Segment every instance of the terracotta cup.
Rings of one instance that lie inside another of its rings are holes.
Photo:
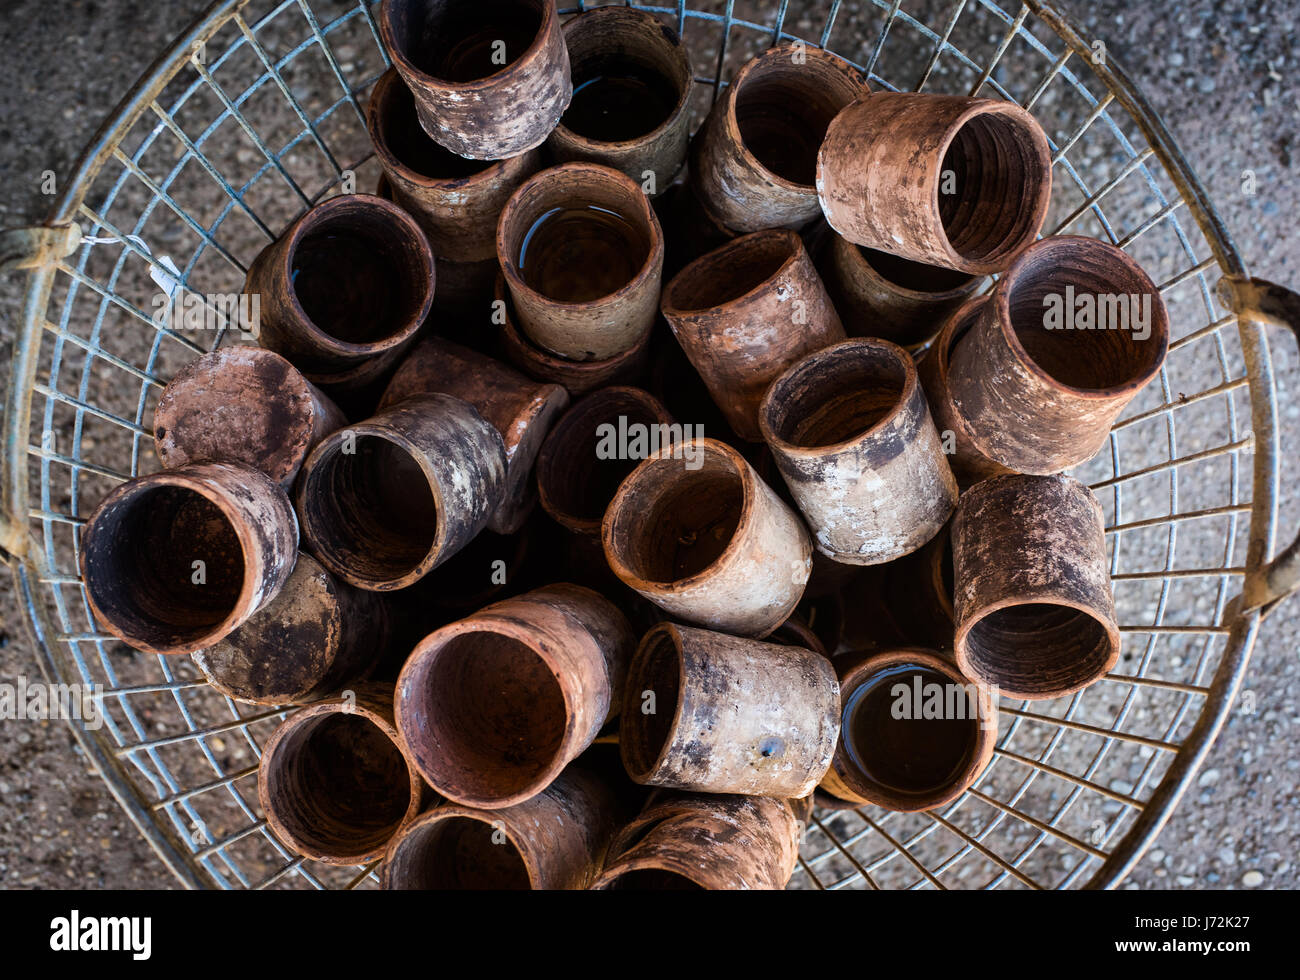
[[[310,859],[338,865],[364,864],[382,857],[390,839],[419,814],[425,790],[419,774],[404,751],[393,723],[391,691],[377,685],[366,685],[295,711],[277,728],[263,748],[258,773],[258,796],[267,821],[278,839]]]
[[[154,445],[163,468],[174,468],[196,462],[239,461],[263,472],[288,491],[308,453],[323,437],[347,424],[342,411],[285,359],[272,351],[250,346],[235,346],[207,352],[184,366],[166,386],[154,414]]]
[[[463,805],[496,810],[518,804],[542,792],[593,741],[604,724],[619,713],[623,678],[636,640],[623,614],[610,602],[587,588],[557,583],[496,603],[430,634],[415,647],[397,681],[396,716],[405,744],[427,781],[444,796]]]
[[[225,638],[192,656],[211,686],[236,700],[258,704],[301,704],[316,701],[367,678],[386,651],[391,625],[389,612],[379,595],[350,587],[335,578],[309,554],[299,553],[292,573],[276,597]]]
[[[627,7],[611,6],[586,10],[565,23],[563,31],[571,66],[575,97],[548,139],[547,148],[558,161],[585,160],[609,166],[624,173],[654,197],[667,190],[684,161],[690,132],[689,96],[694,77],[687,50],[677,32],[654,15]]]
[[[619,808],[609,788],[579,763],[569,767],[546,788],[528,800],[500,809],[487,810],[447,803],[427,811],[403,829],[389,844],[382,874],[383,888],[394,890],[584,890],[590,887],[600,872],[610,841],[618,827]]]
[[[707,793],[731,793],[782,798],[808,795],[826,774],[839,732],[839,688],[829,659],[807,648],[756,641],[664,622],[646,633],[630,666],[624,700],[628,707],[621,722],[620,743],[626,771],[638,783]]]
[[[443,263],[495,262],[495,224],[500,213],[513,191],[541,165],[541,150],[531,150],[500,160],[471,160],[457,155],[430,139],[419,125],[414,98],[395,69],[389,69],[373,87],[366,113],[367,129],[393,199],[413,216],[426,233],[442,274]]]
[[[803,828],[796,807],[802,812],[806,807],[791,801],[759,797],[673,793],[655,793],[637,819],[624,828],[614,842],[605,869],[593,887],[602,890],[771,890],[784,888],[794,872]]]
[[[966,678],[947,658],[921,648],[901,648],[870,654],[847,655],[837,660],[843,710],[838,744],[821,789],[837,799],[856,804],[871,803],[893,811],[911,812],[933,809],[950,803],[976,782],[992,758],[998,734],[998,716],[994,693]]]
[[[717,223],[738,234],[775,227],[798,228],[821,217],[815,173],[818,150],[834,117],[847,105],[868,96],[868,88],[860,73],[845,61],[821,49],[801,44],[781,44],[748,61],[718,98],[693,143],[691,158],[692,182],[700,202]]]
[[[654,211],[639,185],[618,171],[598,164],[575,162],[545,170],[533,176],[514,193],[501,214],[497,229],[497,254],[520,328],[537,346],[574,361],[607,360],[636,347],[650,330],[658,309],[664,253],[663,234]]]
[[[259,471],[237,462],[195,463],[135,478],[114,489],[94,510],[81,530],[80,569],[90,609],[103,627],[135,649],[160,654],[190,653],[220,641],[275,597],[293,570],[298,544],[298,524],[283,488]]]
[[[1136,394],[1159,374],[1169,347],[1169,317],[1158,288],[1130,256],[1110,244],[1077,235],[1044,239],[1028,248],[1000,280],[977,318],[949,355],[950,392],[955,409],[963,417],[975,448],[988,458],[1016,472],[1043,475],[1059,472],[1088,460],[1101,449],[1115,420]]]
[[[501,434],[468,402],[440,393],[410,397],[369,419],[332,434],[317,447],[305,463],[297,485],[295,502],[306,542],[322,565],[355,587],[379,591],[400,589],[413,584],[472,540],[501,505],[506,483],[507,457]]]
[[[561,385],[575,398],[603,387],[627,383],[641,373],[648,360],[653,330],[647,332],[641,340],[624,352],[601,360],[575,361],[552,353],[536,345],[519,329],[504,279],[499,273],[496,279],[493,318],[493,323],[500,328],[500,347],[503,356],[520,371],[534,379]]]
[[[502,436],[508,461],[502,501],[488,521],[487,529],[499,534],[512,534],[522,526],[537,501],[532,477],[535,460],[545,435],[569,403],[567,391],[555,384],[536,384],[503,363],[439,337],[429,337],[415,346],[395,373],[379,403],[380,412],[414,395],[441,393],[454,396],[472,405]]]
[[[378,16],[379,35],[391,60],[414,97],[420,124],[432,139],[461,157],[497,161],[519,155],[542,144],[573,97],[567,56],[555,0],[384,0]]]
[[[889,340],[912,352],[932,340],[946,316],[975,293],[984,281],[982,277],[914,262],[889,253],[857,245],[831,232],[818,263],[826,288],[850,336],[866,336]]]
[[[773,229],[740,237],[691,263],[667,284],[661,302],[662,311],[676,338],[736,434],[754,443],[762,440],[757,410],[768,385],[783,371],[804,356],[846,338],[841,322],[797,233],[784,229]]]
[[[988,297],[980,296],[969,299],[943,321],[935,341],[916,361],[918,376],[951,468],[959,486],[963,488],[988,477],[1010,472],[1006,467],[988,458],[976,446],[969,424],[957,410],[952,398],[951,361],[952,353],[977,320]]]
[[[963,673],[1014,698],[1039,699],[1062,697],[1089,686],[1113,668],[1119,657],[1121,641],[1110,582],[1102,510],[1089,488],[1069,477],[1012,475],[988,478],[963,494],[952,527],[954,569],[957,661]]]
[[[622,482],[642,460],[664,445],[681,440],[683,432],[656,398],[638,388],[615,386],[597,390],[574,403],[552,428],[540,451],[537,466],[537,480],[542,509],[558,523],[576,534],[598,535],[609,503]]]
[[[667,446],[641,463],[622,484],[609,506],[602,525],[602,541],[609,566],[625,584],[676,618],[712,629],[743,636],[764,637],[789,618],[801,598],[811,565],[812,544],[798,516],[762,480],[738,452],[717,440],[699,438]]]
[[[371,195],[346,195],[331,198],[310,209],[255,258],[247,273],[243,292],[260,296],[257,336],[260,344],[283,355],[311,380],[331,394],[359,389],[382,373],[414,338],[430,311],[435,287],[434,260],[427,238],[413,218],[393,203]]]
[[[859,565],[883,564],[915,550],[932,538],[947,521],[957,500],[957,489],[909,354],[888,341],[863,338],[842,342],[805,357],[771,384],[760,408],[760,426],[780,471],[810,527],[817,550],[836,561]]]
[[[829,225],[848,241],[929,265],[980,275],[1002,271],[1035,239],[1046,215],[1051,190],[1051,157],[1047,138],[1033,116],[1013,103],[1000,100],[925,93],[878,92],[843,109],[828,128],[817,160],[817,191]]]

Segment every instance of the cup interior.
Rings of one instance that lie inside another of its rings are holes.
[[[515,637],[484,628],[426,640],[436,645],[416,650],[399,680],[402,730],[419,736],[406,736],[418,763],[434,785],[459,799],[475,802],[503,800],[541,788],[538,784],[555,765],[569,723],[566,698],[550,665],[532,646]]]
[[[396,48],[418,71],[434,79],[454,84],[474,82],[494,75],[518,61],[535,42],[544,23],[546,7],[544,0],[476,0],[472,4],[454,0],[390,0],[392,34]]]
[[[1076,237],[1060,241],[1045,240],[1028,251],[1007,276],[1007,305],[1011,327],[1028,357],[1057,382],[1084,391],[1106,392],[1144,383],[1159,369],[1168,347],[1168,317],[1159,292],[1149,278],[1106,244]]]
[[[746,493],[743,477],[733,461],[721,453],[704,450],[698,468],[688,468],[686,460],[669,456],[644,462],[627,481],[612,507],[613,525],[607,538],[618,561],[639,580],[663,586],[686,580],[704,572],[730,549],[744,513]]]
[[[292,290],[304,314],[323,334],[347,344],[391,346],[391,340],[415,331],[430,298],[433,284],[427,242],[410,221],[405,221],[385,207],[360,199],[332,207],[309,225],[292,248],[288,263]]]
[[[490,819],[458,815],[427,822],[408,831],[394,850],[385,870],[388,888],[410,890],[526,890],[531,888],[529,872],[517,846],[509,836],[501,834]]]
[[[1050,191],[1050,170],[1028,121],[1003,112],[985,112],[969,117],[953,136],[944,154],[938,198],[940,220],[953,250],[969,262],[1001,264],[1032,243],[1045,212],[1046,199]]]
[[[1104,624],[1083,610],[1055,603],[1037,602],[1011,604],[991,611],[969,627],[963,642],[968,671],[988,684],[1031,697],[1051,697],[1089,682],[1105,670],[1113,652],[1111,635]]]
[[[672,633],[666,630],[657,630],[648,635],[629,668],[626,689],[638,703],[644,703],[645,692],[654,692],[654,713],[632,711],[625,715],[620,733],[620,743],[625,765],[634,778],[649,776],[672,737],[682,681],[680,652]]]
[[[84,535],[85,584],[96,607],[126,638],[160,648],[191,645],[206,638],[235,612],[244,587],[245,555],[239,535],[224,511],[204,495],[181,485],[144,485],[96,517],[93,533]]]
[[[663,308],[674,315],[687,315],[715,309],[745,296],[768,284],[801,249],[797,236],[780,232],[760,232],[728,243],[696,260],[675,276],[665,289]]]
[[[287,730],[263,772],[267,796],[280,822],[301,847],[340,858],[365,855],[383,846],[399,828],[411,805],[411,775],[398,745],[368,717],[360,713],[330,712],[317,715]]]
[[[781,441],[796,448],[821,450],[859,438],[900,411],[915,372],[906,353],[891,345],[854,341],[828,348],[806,358],[774,383],[763,405],[768,429]]]
[[[336,438],[306,473],[303,495],[308,505],[302,516],[308,524],[313,547],[360,580],[377,583],[398,580],[420,567],[436,544],[440,518],[435,498],[424,471],[405,447],[377,435],[359,434],[352,440]]]
[[[864,676],[844,697],[840,744],[860,784],[856,789],[870,798],[884,798],[914,809],[922,809],[952,794],[963,782],[980,750],[980,706],[971,684],[960,682],[929,665],[907,661],[904,657]]]
[[[735,117],[743,145],[763,167],[786,182],[811,189],[815,186],[817,156],[830,124],[841,109],[865,95],[865,87],[831,56],[812,48],[783,47],[772,50],[749,65],[735,95]]]

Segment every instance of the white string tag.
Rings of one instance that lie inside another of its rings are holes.
[[[138,235],[128,235],[123,238],[113,235],[107,236],[82,236],[81,242],[88,244],[121,244],[128,241],[136,245],[150,259],[149,276],[166,295],[169,301],[175,297],[177,293],[183,289],[182,274],[172,259],[166,255],[154,256],[150,248]]]

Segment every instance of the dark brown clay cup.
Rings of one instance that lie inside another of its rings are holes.
[[[949,385],[954,407],[964,420],[975,448],[988,458],[1016,472],[1039,475],[1057,473],[1090,459],[1103,447],[1113,423],[1136,394],[1159,374],[1168,351],[1170,321],[1158,287],[1129,255],[1108,243],[1078,235],[1047,238],[1029,247],[999,281],[971,327],[949,354]],[[1095,312],[1083,318],[1090,302]]]
[[[844,327],[798,234],[787,229],[773,229],[739,237],[689,264],[670,281],[662,294],[661,309],[677,340],[736,434],[752,443],[763,440],[758,420],[758,406],[771,381],[804,356],[845,339]]]
[[[277,596],[230,635],[192,656],[211,686],[236,700],[257,704],[302,704],[316,701],[367,678],[386,651],[391,624],[389,611],[378,594],[355,589],[336,579],[308,554],[299,553],[293,572]]]
[[[421,126],[432,139],[461,157],[483,160],[504,160],[539,146],[556,125],[572,97],[569,65],[555,0],[384,0],[378,16],[379,36],[394,65],[414,97]]]
[[[284,490],[260,471],[239,463],[215,462],[192,464],[132,479],[113,490],[92,513],[81,532],[80,568],[88,603],[99,624],[134,648],[158,654],[188,654],[222,640],[276,596],[294,568],[298,542],[298,525]]]
[[[974,325],[988,297],[980,296],[969,299],[943,321],[933,344],[917,358],[917,372],[952,471],[960,487],[965,488],[985,478],[1010,472],[1006,467],[986,457],[976,446],[968,423],[957,409],[952,398],[951,361],[953,351]]]
[[[871,654],[845,655],[835,661],[840,680],[842,708],[840,735],[830,769],[820,787],[834,798],[852,803],[871,803],[892,811],[911,812],[933,809],[953,802],[978,780],[992,758],[999,730],[995,694],[965,677],[943,656],[918,648],[902,648]]]
[[[259,800],[271,829],[282,842],[310,859],[338,865],[364,864],[382,858],[391,838],[419,814],[425,791],[419,774],[404,751],[393,721],[391,692],[379,685],[365,685],[295,711],[276,729],[262,751],[258,777]]]
[[[250,346],[234,346],[206,353],[185,365],[166,386],[154,414],[154,445],[163,468],[174,468],[194,462],[231,461],[251,465],[289,490],[308,453],[323,437],[347,424],[342,411],[285,359],[272,351]]]
[[[543,791],[594,740],[603,726],[619,713],[625,669],[636,642],[625,617],[613,604],[588,588],[558,583],[497,603],[430,634],[416,646],[397,680],[396,721],[413,760],[430,785],[455,803],[495,810],[519,804]]]
[[[1102,510],[1090,489],[1066,476],[1032,476],[1013,474],[984,480],[963,494],[952,525],[957,661],[964,674],[1013,698],[1044,699],[1063,697],[1089,686],[1112,669],[1119,658],[1121,643],[1110,580]]]
[[[563,386],[574,399],[606,386],[626,384],[642,372],[648,362],[653,330],[649,331],[631,348],[609,358],[590,361],[575,361],[552,353],[536,345],[519,329],[504,279],[499,273],[496,279],[493,321],[500,329],[499,343],[502,355],[519,370],[535,380],[551,382]]]
[[[373,87],[366,113],[367,128],[393,200],[410,213],[424,230],[438,262],[440,278],[444,263],[495,262],[495,225],[500,212],[517,186],[540,168],[541,150],[531,150],[501,160],[470,160],[457,155],[430,139],[420,126],[413,97],[395,69],[388,70]]]
[[[520,186],[502,211],[497,229],[497,253],[520,328],[538,347],[574,361],[598,361],[615,357],[637,346],[650,330],[658,311],[664,253],[663,234],[654,211],[639,185],[618,171],[598,164],[574,162],[542,171]]]
[[[747,637],[765,637],[788,618],[799,602],[811,568],[812,543],[801,521],[736,450],[716,440],[699,438],[668,445],[646,459],[624,480],[607,509],[602,527],[602,541],[608,565],[623,583],[676,618],[710,629]]]
[[[248,270],[243,292],[260,295],[260,321],[256,332],[260,344],[283,355],[315,383],[325,388],[355,389],[374,379],[414,338],[431,309],[435,286],[434,259],[426,236],[414,219],[394,203],[369,195],[345,195],[327,199],[296,220],[281,237],[261,251]]]
[[[762,432],[779,469],[811,529],[817,549],[831,559],[849,564],[868,565],[885,563],[920,548],[945,525],[957,501],[957,489],[909,354],[888,341],[861,338],[838,343],[808,356],[787,370],[769,388],[758,413]]]
[[[392,378],[378,407],[381,411],[411,396],[439,392],[457,397],[469,403],[502,435],[508,463],[501,503],[488,521],[487,528],[498,534],[512,534],[522,526],[537,500],[532,471],[541,445],[552,425],[568,405],[568,393],[558,385],[534,383],[503,363],[439,337],[430,337],[416,344]]]
[[[803,825],[799,816],[807,810],[803,802],[759,797],[659,792],[652,795],[641,814],[620,832],[613,843],[605,869],[593,888],[603,890],[771,890],[784,888],[795,870]]]
[[[500,433],[469,403],[450,395],[438,393],[410,397],[367,420],[334,433],[317,446],[304,465],[294,495],[305,541],[322,565],[352,585],[368,590],[387,591],[408,587],[469,543],[486,525],[503,500],[508,459]]]
[[[818,150],[834,117],[849,103],[868,97],[868,88],[860,73],[845,61],[821,49],[799,43],[777,45],[748,62],[718,98],[695,139],[691,153],[692,181],[699,201],[717,223],[738,234],[776,227],[799,228],[821,217],[815,173]]]
[[[601,869],[610,841],[618,827],[619,808],[609,788],[579,763],[569,767],[543,791],[523,802],[500,809],[487,810],[446,803],[424,813],[390,841],[382,874],[383,888],[393,890],[584,890],[590,888]]]
[[[1034,240],[1047,214],[1051,185],[1051,156],[1047,138],[1033,116],[1015,104],[1000,100],[925,93],[878,92],[843,109],[831,124],[817,156],[817,191],[829,225],[848,241],[929,265],[980,275],[1003,271]]]
[[[685,160],[690,129],[689,97],[694,77],[687,50],[677,32],[652,14],[626,7],[612,6],[590,9],[567,21],[562,29],[570,60],[574,97],[559,124],[548,138],[547,147],[558,161],[583,160],[603,164],[625,173],[653,198],[667,190]]]
[[[982,277],[914,262],[889,253],[863,247],[831,232],[818,263],[827,291],[840,315],[848,335],[874,337],[891,341],[912,353],[933,339],[946,316],[977,292],[984,281]]]
[[[613,386],[595,391],[574,403],[553,426],[540,450],[536,469],[541,508],[560,525],[577,534],[599,536],[604,515],[620,484],[655,447],[680,440],[683,432],[656,398],[639,388]],[[631,440],[638,435],[645,437],[637,444]],[[619,433],[627,437],[626,447]]]
[[[761,642],[664,622],[646,633],[629,668],[624,700],[630,708],[621,721],[620,744],[626,771],[638,783],[691,791],[785,798],[809,794],[827,771],[839,731],[839,688],[828,658],[803,647]]]

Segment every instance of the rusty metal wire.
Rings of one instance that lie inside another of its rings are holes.
[[[900,0],[863,0],[853,15],[873,25],[868,36],[836,28],[845,7],[834,0],[805,39],[850,59],[877,89],[961,92],[1014,100],[1037,115],[1052,141],[1056,206],[1047,231],[1096,235],[1135,253],[1160,283],[1176,323],[1168,366],[1113,430],[1107,449],[1077,471],[1103,501],[1125,652],[1115,672],[1087,691],[1054,702],[1005,702],[996,758],[977,786],[939,812],[904,816],[875,809],[816,812],[791,886],[803,888],[1114,887],[1157,833],[1225,720],[1242,680],[1261,614],[1232,607],[1243,577],[1263,565],[1272,546],[1277,437],[1267,346],[1259,326],[1216,309],[1213,288],[1218,276],[1245,272],[1207,197],[1161,123],[1117,65],[1045,1],[1005,8],[990,0],[925,5],[930,15],[909,13]],[[106,711],[103,728],[77,727],[79,740],[128,814],[183,883],[193,887],[374,887],[374,867],[338,870],[303,860],[275,840],[258,808],[255,784],[259,748],[284,712],[244,707],[208,689],[189,660],[138,655],[95,628],[77,571],[77,528],[110,486],[153,466],[148,418],[166,380],[186,360],[223,342],[228,325],[197,334],[156,323],[149,308],[161,280],[199,297],[238,289],[251,257],[298,214],[360,174],[373,173],[362,113],[368,89],[388,65],[366,0],[220,0],[156,62],[97,135],[48,220],[51,229],[77,223],[85,235],[71,255],[33,271],[6,414],[5,542],[52,681],[102,686]],[[773,43],[794,40],[790,0],[642,5],[679,27],[699,69],[697,118],[744,60]]]

